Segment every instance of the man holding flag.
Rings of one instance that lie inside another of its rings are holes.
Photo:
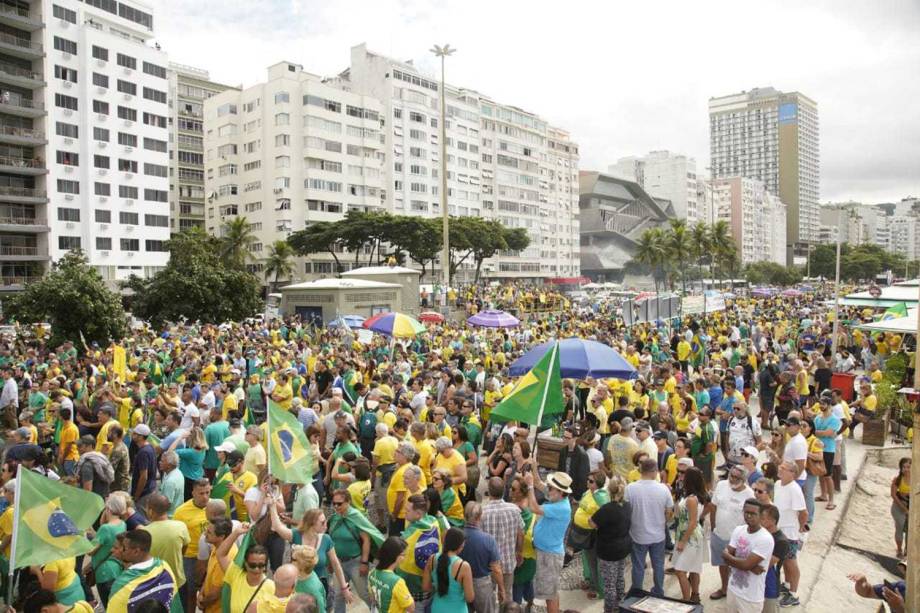
[[[150,554],[152,537],[148,531],[141,529],[134,529],[125,533],[122,557],[128,567],[114,580],[107,612],[118,613],[134,610],[142,601],[155,600],[169,608],[172,613],[180,613],[183,609],[180,600],[177,596],[177,587],[175,578],[168,564]]]

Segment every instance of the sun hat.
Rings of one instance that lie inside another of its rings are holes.
[[[561,491],[566,494],[571,494],[572,492],[571,486],[572,482],[572,477],[564,472],[552,472],[547,478],[547,485]]]

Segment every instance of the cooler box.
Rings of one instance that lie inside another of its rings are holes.
[[[844,400],[849,403],[854,399],[855,391],[854,383],[857,375],[849,373],[840,373],[836,372],[832,374],[831,387],[833,389],[840,389]]]

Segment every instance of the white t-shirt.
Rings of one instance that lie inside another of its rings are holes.
[[[191,430],[195,425],[194,419],[200,419],[200,411],[194,404],[190,403],[184,406],[184,408],[181,422],[179,428],[185,430]]]
[[[756,438],[761,437],[761,427],[758,419],[745,415],[740,418],[734,416],[730,422],[729,431],[729,456],[732,461],[736,462],[740,462],[742,449],[746,446],[756,446]]]
[[[801,538],[799,527],[798,512],[806,509],[805,499],[800,486],[795,481],[783,486],[781,482],[776,482],[774,492],[774,505],[778,508],[780,515],[778,526],[790,541],[797,541]]]
[[[800,432],[787,442],[784,449],[783,460],[791,462],[807,460],[807,450],[808,446],[805,438]],[[804,468],[796,479],[803,480],[807,478],[807,473]]]
[[[603,462],[603,453],[598,449],[593,447],[586,450],[586,453],[589,460],[589,468],[590,472],[594,472],[600,468]]]
[[[722,480],[717,483],[712,496],[712,502],[716,507],[716,523],[715,534],[724,541],[731,539],[732,532],[736,527],[744,525],[743,512],[744,501],[755,496],[753,491],[746,483],[744,489],[737,491],[733,490],[727,480]]]
[[[631,517],[630,536],[635,543],[646,545],[663,542],[665,538],[666,521],[665,510],[673,508],[673,499],[667,486],[656,481],[644,479],[628,484],[625,490],[625,496],[631,507]]]
[[[764,602],[766,572],[774,547],[774,540],[769,531],[762,527],[755,533],[749,533],[747,524],[735,528],[731,535],[730,546],[735,548],[735,556],[745,560],[752,553],[760,557],[759,566],[764,569],[764,573],[756,574],[750,571],[744,571],[731,567],[730,571],[729,590],[742,599],[752,602]]]
[[[837,417],[843,422],[845,415],[842,404],[839,403],[832,406],[832,414]],[[838,433],[835,438],[835,441],[839,442],[843,440],[843,433]]]

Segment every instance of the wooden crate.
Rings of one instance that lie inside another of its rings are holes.
[[[541,436],[537,438],[537,451],[536,456],[538,466],[554,471],[558,470],[560,453],[564,445],[563,440],[557,437],[551,437]]]
[[[862,424],[862,443],[865,445],[884,446],[887,437],[888,429],[888,420],[887,419],[875,419],[867,421]]]

